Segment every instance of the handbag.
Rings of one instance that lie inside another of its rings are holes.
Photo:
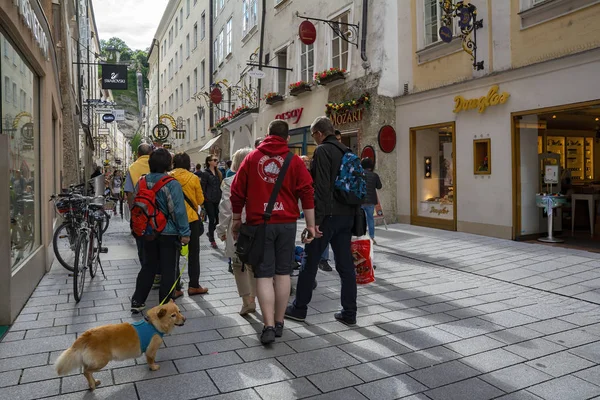
[[[367,228],[366,213],[361,207],[357,207],[354,217],[354,222],[352,230],[352,235],[358,237],[364,236],[367,232]]]
[[[198,219],[200,223],[199,237],[200,235],[201,237],[204,232],[204,227],[201,215],[199,213],[198,215]],[[192,209],[193,210],[197,210],[197,206],[195,209],[194,205],[190,199],[184,193],[183,195],[185,200]]]
[[[236,254],[242,263],[250,265],[257,266],[262,263],[264,256],[264,250],[266,234],[266,227],[272,213],[276,199],[282,185],[286,173],[294,154],[290,152],[286,157],[279,174],[263,216],[264,223],[258,225],[252,226],[242,223],[236,244]]]

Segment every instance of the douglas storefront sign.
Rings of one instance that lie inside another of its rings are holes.
[[[303,108],[298,108],[290,111],[275,115],[275,119],[287,120],[290,119],[292,124],[297,124],[299,121],[301,117],[303,110]]]
[[[102,89],[121,90],[126,90],[128,86],[127,79],[127,65],[102,64]]]

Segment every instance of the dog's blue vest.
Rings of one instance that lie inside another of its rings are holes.
[[[151,341],[152,337],[157,334],[162,338],[164,334],[156,329],[151,323],[149,323],[144,319],[140,320],[131,324],[137,332],[140,341],[141,351],[144,354],[146,350]]]

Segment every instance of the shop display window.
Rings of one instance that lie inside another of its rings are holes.
[[[412,131],[413,175],[412,173],[413,186],[413,216],[425,218],[431,218],[450,221],[454,221],[454,169],[455,161],[453,137],[453,125],[448,125],[424,129],[417,129]]]
[[[473,148],[474,154],[474,174],[479,175],[487,175],[491,174],[491,139],[481,139],[477,140],[474,140],[474,144]]]
[[[10,224],[9,229],[11,241],[11,265],[13,270],[19,266],[39,245],[39,213],[40,205],[38,171],[39,161],[38,142],[39,138],[38,121],[38,79],[21,55],[4,36],[0,34],[0,54],[11,54],[14,61],[7,62],[8,58],[4,57],[0,60],[0,70],[4,82],[10,82],[12,96],[5,95],[0,101],[0,112],[2,116],[2,134],[9,135],[9,147],[0,151],[7,155],[9,163],[10,185],[9,189],[10,197]]]

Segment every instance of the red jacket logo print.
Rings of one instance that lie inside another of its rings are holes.
[[[261,177],[264,181],[268,183],[275,184],[282,166],[284,162],[284,158],[279,156],[270,157],[266,155],[259,160],[258,165],[258,172]]]

